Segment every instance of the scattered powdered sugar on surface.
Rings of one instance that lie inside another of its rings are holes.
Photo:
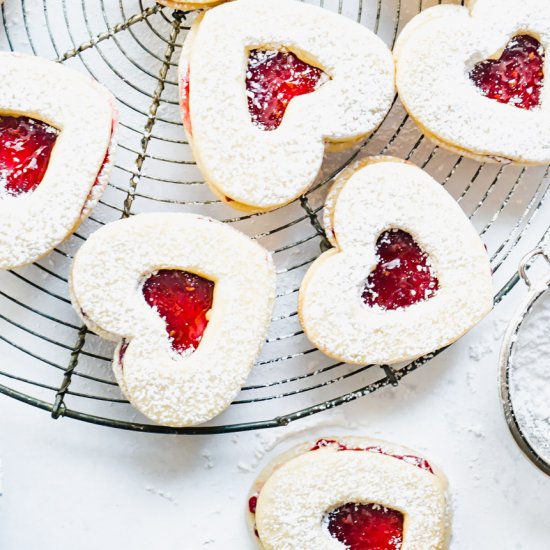
[[[160,497],[165,500],[169,502],[177,505],[178,504],[172,495],[168,492],[163,491],[154,487],[150,485],[146,485],[145,488],[146,491],[152,494]]]
[[[479,341],[469,346],[469,357],[475,361],[480,361],[484,357],[492,352],[493,348],[490,342],[486,341]]]
[[[204,468],[208,470],[214,468],[215,464],[213,458],[212,452],[207,449],[205,449],[201,454],[204,459],[205,459]]]
[[[268,432],[257,432],[256,436],[258,441],[254,449],[252,460],[242,460],[238,462],[237,468],[240,472],[247,473],[255,471],[261,463],[266,455],[268,454],[283,441],[294,438],[296,435],[305,434],[309,435],[315,430],[321,427],[326,428],[342,428],[351,429],[355,426],[344,413],[343,411],[327,411],[323,417],[316,418],[312,417],[305,419],[298,424],[291,424],[288,426],[274,429]]]
[[[550,292],[547,291],[535,304],[532,310],[526,317],[516,337],[515,347],[510,358],[509,371],[509,378],[510,396],[517,421],[523,434],[534,449],[546,462],[550,462]]]
[[[493,327],[492,334],[488,337],[477,341],[469,346],[469,358],[477,362],[481,361],[486,356],[490,354],[494,349],[494,342],[501,342],[505,331],[510,320],[505,317],[498,317],[493,320]]]

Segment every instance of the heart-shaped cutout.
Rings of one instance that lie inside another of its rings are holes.
[[[142,291],[147,303],[156,310],[166,323],[166,329],[173,349],[181,354],[188,355],[197,349],[208,324],[208,313],[212,308],[215,283],[198,275],[184,271],[176,270],[160,270],[148,278],[143,285]]]
[[[545,53],[543,47],[537,39],[529,35],[518,35],[511,40],[497,60],[490,59],[478,63],[470,73],[470,78],[486,97],[524,109],[530,110],[540,106],[542,89],[544,84],[544,63]]]
[[[347,503],[329,513],[325,521],[329,532],[333,538],[346,545],[346,549],[351,550],[400,550],[403,540],[403,528],[404,518],[401,512],[375,504],[363,504]]]
[[[15,196],[33,191],[40,183],[47,169],[50,157],[58,135],[58,131],[46,123],[35,119],[23,116],[18,117],[5,115],[0,117],[0,193],[4,192]]]
[[[254,124],[262,130],[269,131],[277,129],[281,123],[288,104],[295,97],[313,92],[327,79],[327,75],[320,69],[308,64],[300,59],[293,52],[272,50],[257,50],[250,51],[246,81],[249,110]]]
[[[439,287],[439,283],[433,272],[429,257],[414,240],[411,235],[402,230],[394,229],[383,232],[378,239],[376,253],[379,263],[369,276],[362,296],[365,303],[369,306],[377,306],[383,309],[390,310],[407,307],[432,297]]]

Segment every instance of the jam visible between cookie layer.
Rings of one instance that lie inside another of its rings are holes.
[[[336,440],[319,439],[309,451],[314,451],[328,447],[336,449],[338,451],[363,451],[374,452],[402,460],[412,465],[416,466],[433,474],[433,470],[432,468],[426,459],[412,455],[397,455],[386,452],[380,446],[354,447],[349,447]]]
[[[180,87],[180,107],[182,111],[183,123],[186,131],[189,137],[192,136],[192,127],[191,123],[189,101],[190,103],[190,69],[188,68],[184,76],[182,77]]]
[[[402,547],[403,535],[403,527],[404,519],[402,514],[398,511],[386,508],[376,504],[362,504],[348,503],[329,513],[326,519],[328,530],[332,537],[345,544],[348,550],[398,550]]]
[[[545,53],[543,48],[536,38],[528,35],[518,35],[510,41],[498,60],[486,60],[478,63],[470,73],[471,79],[484,95],[499,102],[509,104],[524,109],[530,110],[540,106],[542,89],[544,82],[544,61]]]
[[[254,495],[249,498],[249,511],[251,514],[255,514],[256,510],[257,503],[258,497],[257,495]]]
[[[427,254],[421,250],[410,234],[398,229],[392,229],[382,233],[378,239],[376,252],[379,263],[369,276],[362,297],[364,302],[369,306],[377,306],[387,310],[393,310],[410,306],[418,302],[426,300],[433,296],[438,289],[439,284],[437,278],[433,275],[429,258]]]
[[[277,129],[281,123],[289,102],[295,97],[313,92],[322,84],[325,73],[320,69],[304,62],[291,52],[271,50],[252,50],[249,56],[246,83],[249,110],[254,124],[262,130],[269,131]]]
[[[13,116],[0,116],[0,194],[5,193],[15,196],[33,191],[41,182],[46,172],[52,151],[58,135],[58,130],[43,122],[24,116],[17,117]]]
[[[166,323],[166,329],[174,350],[183,354],[187,354],[197,349],[200,343],[208,323],[208,313],[213,306],[214,282],[189,272],[178,270],[165,270],[157,271],[147,279],[143,286],[143,294],[147,303],[159,313]]]

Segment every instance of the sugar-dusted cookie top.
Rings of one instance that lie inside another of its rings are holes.
[[[71,273],[70,285],[73,304],[91,330],[119,343],[114,356],[113,368],[122,391],[136,408],[157,423],[172,426],[189,426],[205,422],[223,411],[241,388],[263,343],[270,320],[275,290],[275,271],[270,254],[251,239],[227,225],[208,218],[182,213],[143,214],[108,224],[90,236],[75,257]]]
[[[325,209],[325,223],[328,236],[335,247],[322,255],[312,264],[300,288],[299,313],[306,335],[322,351],[339,360],[355,364],[392,363],[415,358],[450,344],[470,329],[491,310],[493,304],[489,261],[485,248],[474,228],[456,202],[439,183],[418,167],[390,157],[377,157],[348,168],[337,180],[329,194]]]
[[[103,192],[109,176],[115,144],[113,135],[116,124],[116,112],[113,97],[106,89],[89,77],[55,62],[29,55],[3,52],[0,56],[0,193],[0,269],[8,269],[18,267],[35,261],[47,253],[74,231],[83,218],[87,216]]]
[[[545,0],[471,0],[466,6],[439,5],[422,12],[407,25],[401,34],[394,49],[397,71],[397,86],[401,100],[409,113],[427,135],[444,146],[462,154],[480,159],[530,164],[545,164],[550,162],[550,88],[544,84],[549,64],[546,53],[550,44],[550,4]]]
[[[195,22],[184,45],[180,65],[180,89],[184,123],[197,162],[207,182],[216,194],[236,208],[256,210],[274,209],[295,199],[313,183],[321,167],[326,143],[349,144],[372,133],[382,121],[390,107],[394,96],[394,68],[390,52],[383,42],[367,28],[334,12],[293,0],[237,0],[210,10]]]

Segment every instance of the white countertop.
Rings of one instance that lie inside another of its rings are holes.
[[[302,438],[334,433],[368,434],[402,443],[426,453],[444,469],[450,480],[454,512],[452,549],[544,550],[550,547],[550,480],[527,462],[513,441],[504,422],[497,393],[497,359],[502,330],[524,291],[518,287],[492,315],[449,351],[403,380],[398,389],[387,389],[343,407],[294,424],[287,429],[234,435],[201,437],[148,435],[98,427],[67,419],[52,421],[46,413],[0,396],[0,453],[3,462],[4,494],[0,501],[0,547],[4,550],[38,549],[52,550],[100,548],[246,550],[255,548],[245,523],[246,492],[258,470],[270,458]]]

